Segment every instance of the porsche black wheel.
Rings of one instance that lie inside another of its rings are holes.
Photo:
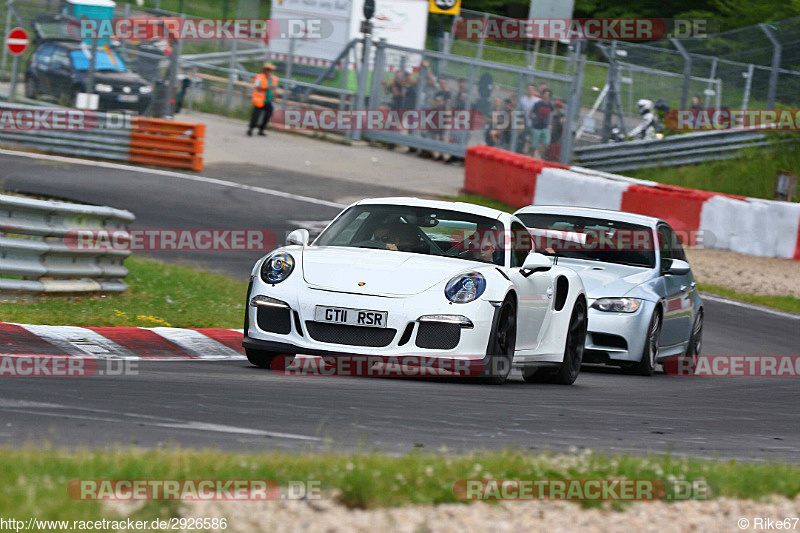
[[[510,373],[516,342],[517,321],[516,316],[516,308],[510,300],[505,300],[500,308],[497,320],[492,330],[487,350],[486,366],[483,370],[481,381],[488,384],[499,385],[504,384]]]

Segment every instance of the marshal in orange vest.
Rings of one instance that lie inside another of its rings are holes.
[[[272,74],[270,69],[259,74],[254,77],[253,84],[252,102],[254,106],[261,108],[264,107],[267,100],[267,95],[269,90],[274,90],[278,84],[278,77]]]

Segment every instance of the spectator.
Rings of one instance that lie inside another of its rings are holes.
[[[540,98],[543,97],[544,92],[548,90],[549,90],[548,84],[544,82],[541,82],[539,86],[539,90],[538,95]]]
[[[397,71],[394,79],[391,83],[387,85],[385,79],[383,82],[387,92],[391,95],[391,101],[390,106],[392,110],[397,110],[402,109],[403,102],[405,97],[405,92],[404,81],[405,77],[403,71]]]
[[[452,93],[450,92],[448,87],[449,83],[447,79],[441,79],[438,83],[438,88],[439,90],[435,93],[434,98],[441,97],[443,101],[445,109],[449,109],[451,104],[452,97]]]
[[[452,102],[452,109],[459,110],[465,110],[469,108],[469,92],[467,86],[467,79],[462,77],[458,81],[458,90],[454,99]],[[451,142],[458,145],[467,145],[469,132],[465,131],[452,131],[450,135]],[[451,157],[447,162],[454,162],[464,159],[459,157]]]
[[[561,140],[563,133],[565,115],[562,101],[558,99],[555,103],[555,109],[552,118],[551,140],[547,150],[547,159],[551,161],[559,161],[561,149]]]
[[[696,95],[692,97],[691,102],[691,109],[694,110],[698,110],[703,109],[702,105],[701,104],[699,96]]]
[[[531,82],[527,87],[527,94],[522,96],[520,99],[520,107],[524,114],[525,128],[519,137],[518,142],[518,152],[525,152],[525,145],[528,140],[532,126],[532,121],[530,115],[535,104],[542,99],[540,97],[537,93],[535,85]]]
[[[542,152],[543,159],[551,139],[551,115],[554,109],[553,105],[550,101],[551,95],[550,89],[545,89],[542,94],[542,100],[535,104],[531,112],[531,117],[533,125],[531,140],[531,147],[532,155],[536,156],[537,151],[541,145],[543,149]]]
[[[403,109],[417,109],[417,92],[416,81],[411,73],[406,73],[404,80],[405,93],[403,103]]]
[[[493,106],[490,127],[487,131],[486,136],[486,141],[487,145],[504,149],[509,149],[511,144],[512,132],[511,116],[515,108],[514,102],[509,98],[502,101],[498,96],[493,101]]]

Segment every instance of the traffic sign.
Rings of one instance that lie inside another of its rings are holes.
[[[6,47],[11,54],[17,56],[22,54],[27,48],[29,44],[29,35],[23,28],[17,27],[10,31],[7,36],[5,42]]]

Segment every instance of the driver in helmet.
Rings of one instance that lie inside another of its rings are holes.
[[[656,139],[656,117],[653,111],[654,106],[652,100],[640,99],[637,103],[637,107],[642,120],[634,129],[629,132],[629,136],[634,139]]]
[[[395,222],[384,224],[378,227],[373,233],[374,239],[384,244],[386,249],[396,251],[405,251],[409,252],[416,251],[420,244],[419,235],[412,225],[404,223]]]

